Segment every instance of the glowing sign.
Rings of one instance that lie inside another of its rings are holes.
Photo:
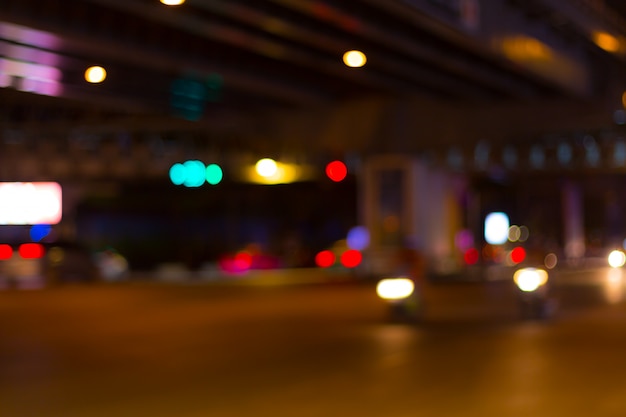
[[[9,182],[0,183],[0,225],[24,225],[47,224],[56,224],[60,222],[62,215],[62,192],[61,187],[58,183],[52,182],[37,182],[31,183]]]

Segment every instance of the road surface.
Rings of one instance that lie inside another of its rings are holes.
[[[626,308],[615,292],[623,293],[623,284],[612,282],[613,293],[601,285],[603,277],[581,284],[583,274],[562,290],[561,313],[551,321],[524,321],[517,318],[514,299],[507,283],[447,283],[430,288],[427,319],[420,325],[397,325],[385,321],[385,306],[376,298],[372,284],[337,283],[267,286],[166,283],[122,283],[111,285],[72,286],[36,291],[0,291],[0,416],[5,417],[260,417],[381,416],[390,417],[435,416],[497,417],[626,416]]]

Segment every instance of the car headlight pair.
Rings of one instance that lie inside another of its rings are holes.
[[[514,275],[514,281],[520,290],[526,292],[532,292],[536,290],[540,287],[546,284],[548,280],[548,274],[545,270],[537,268],[523,268],[516,271]]]

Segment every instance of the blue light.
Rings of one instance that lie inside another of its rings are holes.
[[[349,230],[347,237],[347,246],[351,249],[362,251],[368,247],[370,242],[370,236],[369,232],[367,228],[363,226],[356,226]]]
[[[42,224],[38,225],[33,225],[30,230],[30,235],[31,239],[35,242],[39,242],[40,241],[50,234],[51,230],[51,226],[46,224]]]

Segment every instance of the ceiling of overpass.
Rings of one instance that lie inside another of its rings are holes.
[[[482,140],[504,143],[529,143],[548,136],[600,132],[619,135],[621,127],[615,122],[614,111],[621,107],[626,78],[626,25],[622,25],[626,11],[621,1],[484,0],[187,0],[182,6],[168,7],[155,0],[3,0],[0,10],[0,130],[4,144],[27,141],[64,143],[80,136],[91,139],[153,137],[220,150],[246,149],[252,152],[347,152],[420,151],[454,146],[471,147]],[[349,68],[342,63],[342,53],[355,48],[366,53],[368,61],[362,68]],[[93,64],[105,67],[108,77],[99,85],[85,82],[84,70]]]

